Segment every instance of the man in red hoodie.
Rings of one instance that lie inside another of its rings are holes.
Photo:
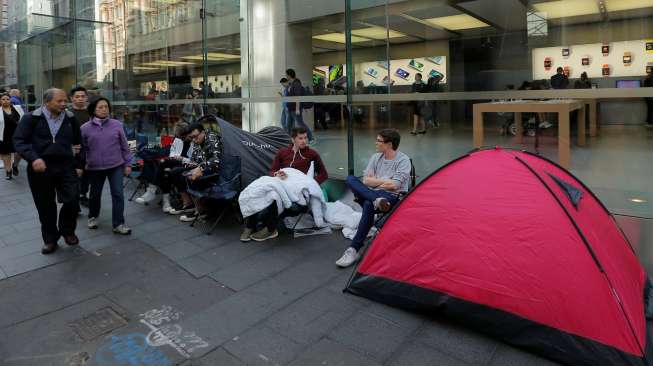
[[[287,168],[293,168],[307,174],[312,163],[314,163],[314,178],[319,185],[328,178],[328,173],[318,152],[308,147],[308,132],[306,128],[302,127],[296,127],[292,129],[291,135],[293,143],[287,147],[281,148],[277,153],[270,168],[269,175],[277,177],[281,179],[286,179],[286,174],[280,169]],[[277,227],[279,220],[283,218],[285,213],[279,215],[277,211],[277,205],[274,203],[258,214],[248,217],[246,221],[246,227],[241,235],[240,240],[244,242],[252,240],[258,241],[262,241],[273,238],[278,237]],[[258,222],[262,222],[264,226],[260,230],[255,232]]]

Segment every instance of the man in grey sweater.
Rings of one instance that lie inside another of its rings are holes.
[[[409,188],[411,165],[410,158],[405,154],[397,150],[400,142],[400,134],[394,129],[384,129],[378,133],[375,144],[377,153],[372,156],[364,172],[364,176],[362,181],[352,175],[347,178],[346,183],[355,195],[357,201],[363,208],[361,219],[356,233],[350,246],[345,251],[340,259],[336,261],[336,265],[343,268],[350,266],[360,258],[359,251],[363,247],[365,239],[374,222],[375,211],[388,212],[398,200],[400,195],[407,192]]]

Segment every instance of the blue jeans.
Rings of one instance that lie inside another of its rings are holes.
[[[124,223],[124,200],[123,183],[124,167],[121,166],[104,170],[86,170],[89,177],[90,188],[89,207],[89,217],[98,218],[101,207],[101,196],[105,179],[109,180],[110,189],[112,200],[112,225],[114,228]]]
[[[303,127],[307,129],[308,133],[308,137],[309,141],[313,141],[313,133],[307,124],[304,122],[302,114],[298,114],[294,111],[288,111],[289,117],[289,126],[290,130],[295,127]]]
[[[287,107],[284,106],[283,108],[282,106],[281,122],[282,127],[290,136],[291,132],[291,122],[289,119],[289,113]]]
[[[398,198],[395,194],[382,190],[373,190],[368,187],[357,178],[353,176],[347,176],[346,183],[353,193],[356,199],[363,209],[361,219],[359,223],[357,231],[350,246],[358,251],[363,247],[365,239],[374,222],[374,217],[375,213],[374,202],[376,199],[381,197],[386,198],[392,206],[397,202]]]

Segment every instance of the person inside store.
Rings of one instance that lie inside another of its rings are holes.
[[[78,182],[77,175],[81,175],[81,162],[79,155],[82,141],[80,127],[72,113],[66,111],[67,94],[62,89],[51,88],[45,91],[43,98],[43,106],[30,113],[25,114],[20,121],[13,138],[16,150],[28,163],[27,177],[41,225],[41,231],[44,244],[41,250],[41,254],[51,254],[59,248],[57,242],[62,235],[67,245],[77,245],[79,240],[75,233],[77,223],[78,193]],[[57,202],[62,204],[57,220]]]
[[[558,67],[556,71],[556,74],[551,77],[551,81],[550,81],[552,89],[565,89],[568,87],[569,83],[568,77],[565,75],[564,70],[562,67]]]
[[[337,266],[343,268],[351,266],[360,258],[360,252],[367,236],[374,223],[374,216],[376,212],[388,212],[399,200],[400,196],[408,192],[410,183],[411,163],[410,158],[398,149],[400,141],[400,135],[396,129],[383,129],[377,134],[375,143],[376,153],[372,155],[364,172],[362,182],[359,178],[352,176],[347,176],[346,183],[353,193],[357,202],[363,207],[362,215],[355,235],[350,245],[336,262]]]
[[[422,113],[424,108],[425,103],[422,101],[416,101],[418,100],[412,102],[413,116],[413,128],[410,133],[413,135],[421,134],[425,134],[426,130],[424,120]],[[411,93],[423,93],[427,89],[427,85],[423,82],[421,73],[416,73],[414,82],[411,87]]]
[[[592,87],[592,83],[588,76],[586,72],[582,72],[580,79],[576,80],[574,84],[574,89],[591,89]]]
[[[649,97],[645,98],[647,106],[647,115],[646,126],[653,129],[653,98]],[[653,87],[653,67],[649,67],[647,70],[647,76],[643,83],[643,87]]]

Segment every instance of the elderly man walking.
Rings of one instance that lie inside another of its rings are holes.
[[[43,106],[23,116],[14,135],[15,150],[28,161],[28,181],[39,216],[44,244],[41,254],[50,254],[58,249],[57,242],[62,235],[67,245],[76,245],[80,242],[75,234],[77,211],[78,189],[77,175],[81,174],[81,164],[78,157],[81,141],[80,126],[72,113],[66,111],[67,94],[62,90],[53,88],[46,91],[43,97]],[[57,222],[57,199],[62,205]]]

